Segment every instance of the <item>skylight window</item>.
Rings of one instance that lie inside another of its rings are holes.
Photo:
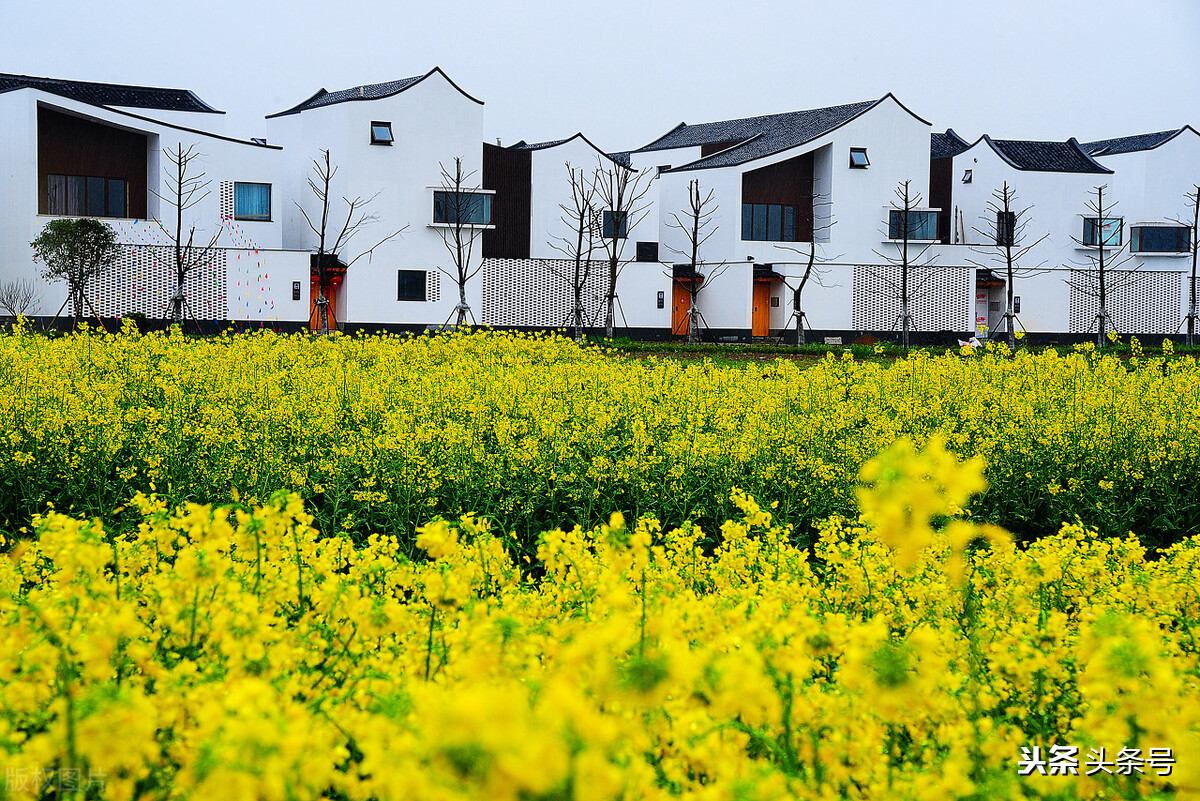
[[[868,168],[870,163],[867,154],[866,148],[850,148],[850,168],[864,169]]]
[[[373,121],[371,124],[371,145],[386,145],[390,146],[394,141],[390,122],[382,121]]]

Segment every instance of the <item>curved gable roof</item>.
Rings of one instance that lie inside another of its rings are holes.
[[[1172,140],[1185,131],[1200,135],[1191,125],[1186,125],[1181,128],[1151,133],[1140,134],[1085,143],[1081,147],[1093,156],[1116,155],[1133,152],[1152,150]]]
[[[438,74],[463,96],[476,103],[483,105],[482,101],[468,94],[443,72],[440,67],[436,67],[422,75],[382,83],[363,85],[346,89],[329,92],[323,88],[299,104],[288,109],[265,116],[267,119],[293,114],[346,102],[374,100],[390,97],[412,88],[433,75]]]
[[[1086,152],[1075,138],[1062,142],[1055,142],[1024,140],[1006,140],[994,139],[985,133],[973,146],[983,140],[1003,160],[1016,169],[1023,171],[1111,174],[1112,170],[1099,163]]]
[[[611,154],[606,153],[593,143],[581,131],[567,138],[536,143],[528,143],[523,140],[507,147],[507,149],[515,151],[537,151],[551,149],[569,143],[578,139],[585,143],[602,156],[623,166],[629,165],[623,164]]]
[[[844,105],[693,126],[681,125],[641,151],[731,142],[737,142],[722,151],[670,170],[674,172],[734,166],[773,155],[807,143],[832,132],[880,105],[889,99],[922,124],[929,125],[890,93],[879,99]],[[668,144],[671,142],[685,142],[689,144]]]
[[[31,88],[93,105],[156,110],[224,114],[203,101],[190,90],[76,81],[0,73],[0,93],[27,88]]]
[[[950,158],[964,152],[972,146],[955,132],[952,128],[948,128],[944,133],[931,133],[931,148],[930,159]]]

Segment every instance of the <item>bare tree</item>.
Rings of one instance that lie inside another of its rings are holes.
[[[804,329],[806,323],[806,315],[803,310],[802,295],[804,290],[811,281],[819,286],[828,287],[835,286],[825,282],[828,276],[828,270],[821,267],[817,262],[817,234],[831,229],[836,222],[830,216],[829,222],[817,225],[815,223],[817,216],[815,212],[818,208],[831,206],[831,202],[826,195],[813,195],[814,223],[807,252],[797,246],[787,245],[775,245],[780,249],[796,253],[804,257],[804,272],[796,279],[790,281],[785,277],[782,282],[793,294],[793,310],[791,320],[795,327],[798,347],[807,344]]]
[[[1177,218],[1173,220],[1188,229],[1188,244],[1191,257],[1191,264],[1188,294],[1189,299],[1188,312],[1185,318],[1187,327],[1187,344],[1192,347],[1195,343],[1195,332],[1197,319],[1200,315],[1197,302],[1197,264],[1200,253],[1200,241],[1197,236],[1200,232],[1200,185],[1194,185],[1192,190],[1185,195],[1188,207],[1192,210],[1190,223]]]
[[[198,171],[198,161],[202,156],[194,144],[185,148],[180,141],[174,149],[162,151],[168,163],[164,168],[164,188],[162,192],[150,189],[153,194],[174,210],[174,229],[166,231],[172,240],[175,281],[174,291],[170,299],[170,318],[172,322],[183,323],[185,311],[191,312],[184,293],[187,276],[203,265],[211,263],[213,251],[223,229],[218,225],[205,244],[197,244],[195,237],[197,230],[194,222],[184,231],[183,215],[208,198],[210,182],[203,171]]]
[[[874,252],[888,263],[898,268],[900,272],[899,281],[882,271],[871,270],[877,279],[887,286],[886,295],[899,302],[899,312],[896,321],[901,330],[901,345],[906,349],[910,347],[913,322],[911,311],[911,303],[924,294],[932,274],[930,267],[935,259],[929,253],[932,240],[937,240],[936,229],[930,237],[920,237],[923,242],[914,243],[921,231],[922,221],[917,215],[923,200],[922,196],[911,188],[911,180],[904,180],[895,189],[896,198],[890,205],[887,237],[895,242],[896,253]]]
[[[565,164],[571,189],[571,200],[560,205],[561,212],[560,221],[569,233],[563,236],[554,236],[549,244],[555,250],[563,254],[570,263],[569,272],[565,274],[552,266],[551,271],[568,282],[572,290],[572,306],[568,319],[576,341],[581,341],[585,322],[585,308],[583,304],[583,294],[592,273],[592,258],[598,246],[598,239],[601,233],[594,204],[596,194],[597,174],[595,170],[589,175],[582,169],[576,170],[569,162]]]
[[[315,318],[321,335],[329,334],[331,313],[328,292],[335,272],[342,273],[365,255],[369,262],[374,251],[384,243],[400,235],[407,229],[407,225],[392,231],[370,247],[360,252],[346,263],[341,256],[351,240],[366,226],[378,221],[378,215],[365,211],[379,195],[349,197],[343,196],[345,216],[339,225],[335,220],[330,228],[331,204],[331,185],[339,168],[331,162],[330,150],[324,149],[313,161],[312,173],[307,179],[310,190],[317,200],[320,211],[319,219],[314,220],[299,202],[294,203],[308,225],[318,238],[315,269],[319,295],[315,303]]]
[[[596,173],[596,196],[597,210],[601,216],[602,230],[601,240],[608,266],[605,303],[605,325],[606,337],[613,338],[618,302],[616,290],[619,273],[628,260],[623,257],[628,232],[636,227],[650,211],[651,205],[647,198],[653,176],[650,170],[637,171],[616,163],[604,156],[598,156],[598,167]]]
[[[1017,317],[1014,308],[1015,281],[1018,277],[1024,278],[1049,272],[1040,266],[1031,268],[1022,266],[1030,251],[1048,238],[1049,234],[1044,234],[1033,242],[1027,242],[1027,231],[1030,221],[1028,214],[1032,206],[1020,207],[1014,188],[1004,181],[1001,188],[994,191],[982,219],[982,228],[977,227],[972,230],[983,238],[983,244],[971,247],[972,251],[985,257],[987,263],[968,259],[971,264],[984,269],[992,265],[1004,267],[1006,277],[1006,304],[1003,318],[1008,346],[1015,350]]]
[[[687,341],[691,344],[700,343],[700,327],[704,322],[698,303],[700,292],[728,268],[727,262],[723,261],[713,264],[705,264],[700,259],[700,251],[705,242],[718,230],[714,222],[714,216],[719,207],[714,198],[713,189],[702,192],[698,178],[688,183],[688,204],[682,214],[675,212],[667,226],[682,232],[686,242],[685,248],[667,248],[688,260],[686,273],[681,275],[672,270],[669,274],[675,284],[688,292],[689,300]],[[700,267],[705,267],[707,274],[700,274]]]
[[[1112,274],[1134,258],[1128,253],[1122,254],[1127,245],[1123,236],[1123,220],[1111,217],[1117,203],[1105,200],[1106,185],[1093,188],[1094,197],[1089,197],[1085,205],[1092,215],[1084,219],[1084,237],[1071,237],[1077,245],[1091,249],[1086,256],[1087,264],[1080,269],[1071,269],[1071,278],[1065,279],[1069,286],[1086,296],[1096,298],[1098,305],[1097,313],[1092,322],[1097,330],[1097,346],[1104,347],[1107,343],[1107,334],[1112,328],[1109,302],[1112,292],[1131,286],[1142,277],[1136,269]]]
[[[0,309],[4,310],[9,317],[16,318],[34,313],[39,307],[35,282],[28,279],[13,279],[0,283]]]
[[[476,171],[464,171],[462,157],[454,157],[453,171],[440,163],[442,186],[435,193],[435,224],[452,261],[452,272],[439,267],[440,271],[456,282],[459,292],[459,302],[450,316],[455,318],[455,327],[465,325],[469,316],[474,324],[474,317],[466,298],[466,285],[482,269],[482,260],[475,260],[475,244],[482,236],[491,219],[490,194],[484,194],[475,179]]]

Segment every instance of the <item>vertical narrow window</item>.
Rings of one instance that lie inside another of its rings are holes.
[[[47,175],[47,213],[53,215],[67,215],[68,202],[67,197],[67,175]]]
[[[742,203],[742,235],[741,237],[743,241],[751,241],[753,238],[752,234],[753,228],[753,205],[748,203]]]
[[[785,206],[783,209],[783,232],[782,241],[791,242],[798,241],[797,234],[797,207],[793,206]]]
[[[87,185],[87,198],[86,215],[92,217],[104,217],[106,210],[106,180],[101,177],[88,177],[86,181]]]
[[[782,206],[774,204],[768,205],[768,219],[767,224],[768,232],[767,241],[782,241]]]
[[[1016,216],[1015,212],[1011,212],[996,211],[996,244],[1002,246],[1012,246],[1014,243]]]
[[[756,241],[767,241],[767,204],[754,204],[753,210],[754,212],[752,239]]]
[[[107,216],[121,218],[128,217],[128,202],[127,181],[119,179],[107,179]]]
[[[236,182],[234,186],[234,218],[238,220],[259,221],[271,221],[271,185],[263,183],[244,183]]]
[[[87,187],[86,178],[81,176],[67,176],[67,214],[73,216],[85,216],[87,207]]]

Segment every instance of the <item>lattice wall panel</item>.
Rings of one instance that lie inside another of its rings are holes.
[[[426,286],[427,302],[438,302],[440,299],[440,274],[437,270],[432,270],[427,272]]]
[[[1180,272],[1142,271],[1106,271],[1106,292],[1112,325],[1117,332],[1129,334],[1170,334],[1177,332],[1181,319],[1182,292],[1186,282]],[[1069,302],[1069,324],[1071,333],[1083,333],[1094,330],[1099,307],[1099,273],[1091,270],[1071,270]]]
[[[227,220],[232,219],[234,212],[234,187],[233,182],[225,181],[221,181],[219,188],[219,212],[222,220]]]
[[[89,286],[87,293],[101,316],[122,316],[137,312],[149,318],[164,319],[170,317],[170,300],[175,288],[174,254],[172,246],[122,246],[122,252],[111,270]],[[190,311],[187,316],[194,319],[228,320],[226,297],[226,251],[218,249],[212,252],[210,260],[190,273],[185,284],[185,295]]]
[[[967,267],[912,267],[909,272],[910,306],[913,329],[919,331],[964,331],[969,329],[972,315],[974,269]],[[853,270],[852,327],[858,330],[886,331],[899,330],[901,269],[895,266],[855,265]]]
[[[482,271],[482,308],[481,321],[484,325],[505,326],[560,327],[570,324],[573,303],[571,278],[574,268],[574,261],[554,259],[486,259]],[[607,265],[592,261],[591,272],[583,293],[585,324],[594,327],[602,318],[606,288]]]

